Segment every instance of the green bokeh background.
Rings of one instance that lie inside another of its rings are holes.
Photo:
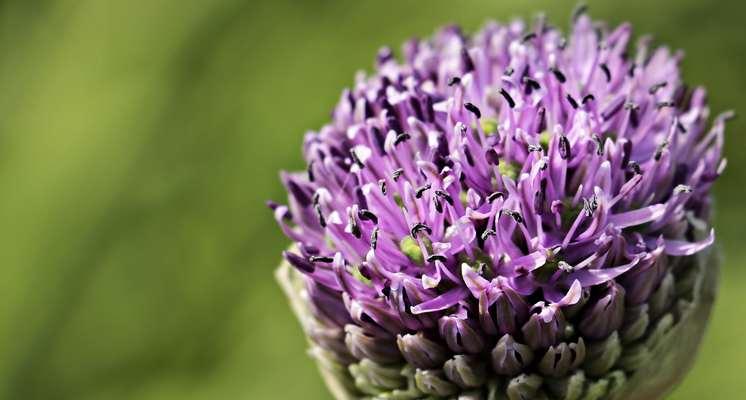
[[[305,350],[303,337],[271,275],[286,243],[263,204],[266,199],[284,200],[277,170],[301,168],[300,145],[304,131],[322,126],[343,87],[350,84],[357,68],[369,69],[378,46],[399,44],[412,35],[428,35],[440,24],[457,21],[471,31],[489,18],[505,19],[546,10],[554,22],[566,27],[574,1],[257,1],[115,0],[39,1],[0,1],[0,297],[0,399],[18,400],[322,399],[329,399]],[[591,1],[592,15],[614,22],[633,21],[637,32],[655,32],[659,41],[686,50],[685,77],[689,82],[708,86],[714,113],[730,108],[746,111],[746,7],[739,1],[672,0]],[[721,294],[697,365],[672,399],[740,399],[746,388],[746,326],[745,214],[741,209],[746,171],[744,118],[730,123],[727,139],[728,172],[717,184],[718,210],[716,226],[724,260]]]

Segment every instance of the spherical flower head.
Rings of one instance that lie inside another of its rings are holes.
[[[689,89],[680,79],[681,53],[651,46],[646,36],[630,52],[631,28],[628,24],[610,28],[580,12],[575,15],[568,36],[539,18],[529,26],[519,20],[506,24],[490,23],[470,37],[455,27],[446,27],[427,40],[411,40],[404,45],[401,61],[387,48],[379,52],[374,75],[359,74],[353,88],[344,91],[328,126],[306,135],[303,148],[308,171],[281,175],[289,194],[289,205],[270,204],[279,225],[295,245],[283,255],[287,262],[278,274],[302,323],[329,384],[338,398],[414,399],[425,398],[494,399],[655,399],[665,394],[685,373],[703,331],[712,300],[717,263],[707,256],[715,234],[708,226],[711,204],[710,187],[726,166],[721,154],[727,113],[710,120],[704,88]]]

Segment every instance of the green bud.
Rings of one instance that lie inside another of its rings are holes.
[[[505,334],[498,342],[491,353],[491,358],[493,369],[497,374],[507,376],[514,376],[519,373],[528,365],[533,361],[533,352],[529,346],[516,342],[511,335]]]
[[[625,321],[620,331],[621,340],[625,344],[633,342],[643,337],[645,334],[649,325],[650,319],[648,311],[649,307],[647,304],[642,304],[634,307],[628,307],[625,313]]]
[[[625,373],[620,370],[615,370],[605,376],[604,380],[608,380],[609,386],[607,396],[609,398],[617,398],[618,394],[619,396],[625,388],[624,387],[627,382],[627,378]]]
[[[538,368],[543,375],[553,377],[560,377],[565,375],[571,371],[578,368],[585,358],[586,354],[586,349],[583,339],[580,337],[576,343],[561,343],[554,346],[550,346],[539,363]]]
[[[406,236],[399,242],[399,247],[403,254],[404,254],[412,261],[418,264],[422,264],[424,261],[424,256],[420,247],[418,243],[415,239],[410,236]]]
[[[415,374],[415,382],[419,390],[426,394],[443,397],[453,395],[458,392],[458,387],[446,379],[441,370],[424,370],[418,369]]]
[[[670,307],[674,300],[675,296],[675,289],[674,276],[670,272],[665,275],[658,288],[653,293],[648,301],[650,307],[649,311],[651,319],[656,319],[660,316]]]
[[[498,168],[500,175],[506,176],[513,180],[516,181],[521,170],[521,168],[519,164],[511,162],[501,160],[500,164],[499,164]]]
[[[443,368],[444,372],[448,379],[463,388],[476,388],[482,386],[486,379],[487,374],[486,369],[486,365],[481,361],[479,357],[463,355],[456,355],[445,363]]]
[[[545,399],[546,395],[539,390],[543,382],[542,378],[540,376],[533,374],[531,375],[523,374],[510,380],[507,387],[507,395],[509,400],[523,400],[530,399],[534,400]]]
[[[415,378],[415,372],[413,367],[409,365],[405,365],[400,374],[406,379],[406,389],[396,389],[390,392],[383,393],[376,396],[376,400],[413,400],[422,398],[423,393],[416,387]]]
[[[406,379],[401,373],[401,367],[386,367],[379,365],[368,359],[364,359],[359,363],[350,365],[349,368],[351,374],[355,380],[355,384],[359,389],[367,394],[378,395],[384,391],[388,391],[403,387],[406,383]]]
[[[483,131],[486,136],[494,135],[498,133],[498,127],[499,125],[497,120],[492,118],[481,118],[481,126]]]
[[[599,342],[589,343],[587,346],[586,360],[583,366],[584,370],[589,376],[596,377],[602,376],[608,372],[616,363],[620,358],[623,349],[617,332],[615,331],[605,339]]]
[[[574,374],[564,378],[547,380],[547,385],[548,389],[552,395],[553,394],[556,399],[561,400],[580,400],[585,388],[586,380],[585,373],[581,370],[574,373]]]
[[[609,388],[609,384],[608,380],[604,379],[599,380],[591,383],[588,386],[585,394],[582,398],[582,400],[599,400],[603,398],[607,395]]]

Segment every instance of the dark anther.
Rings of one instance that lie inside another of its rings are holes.
[[[420,231],[424,231],[429,235],[433,234],[432,233],[432,229],[430,227],[423,223],[417,223],[412,227],[410,232],[412,237],[416,239],[417,235]]]
[[[526,94],[530,94],[532,90],[539,90],[541,87],[538,81],[526,76],[527,77],[523,77],[522,81],[526,86]]]
[[[366,209],[362,209],[358,211],[358,215],[361,220],[366,221],[370,221],[374,224],[378,224],[378,219],[376,215],[372,212]]]
[[[514,108],[515,106],[515,102],[513,99],[505,89],[500,89],[499,93],[503,96],[508,103],[508,104],[510,108]]]
[[[578,18],[587,12],[588,8],[589,7],[585,4],[581,3],[574,9],[572,15],[572,20],[576,22]]]
[[[355,164],[360,168],[364,168],[364,164],[362,162],[359,158],[357,154],[354,149],[351,149],[350,152],[351,157],[354,163]]]
[[[318,204],[317,203],[314,207],[314,209],[317,215],[319,222],[320,226],[325,228],[326,226],[326,221],[322,213],[321,206]]]
[[[605,63],[603,63],[599,65],[604,74],[607,82],[610,82],[612,78],[610,70],[607,64]]]
[[[536,38],[537,36],[535,32],[530,32],[525,35],[524,35],[522,39],[522,43],[525,43]]]
[[[443,255],[437,254],[432,254],[434,255],[430,255],[427,259],[427,262],[431,263],[436,261],[445,262],[446,262],[447,258]]]
[[[439,197],[434,195],[432,198],[433,203],[435,208],[437,212],[442,214],[443,212],[443,207],[441,202],[439,198],[437,198]]]
[[[513,218],[516,223],[523,223],[524,220],[520,213],[517,211],[506,209],[501,212]]]
[[[410,139],[412,137],[408,134],[406,133],[402,133],[398,135],[397,136],[394,142],[394,144],[395,146],[406,141]]]
[[[381,192],[384,196],[387,194],[387,184],[385,180],[384,179],[380,179],[379,181],[379,185]]]
[[[562,84],[563,84],[566,82],[566,78],[564,74],[558,69],[554,68],[550,68],[550,70],[558,81]]]
[[[579,109],[577,108],[579,107],[577,101],[569,94],[567,94],[566,97],[571,106],[575,109]]]
[[[311,256],[309,259],[310,262],[315,263],[330,263],[334,262],[332,257],[324,256]]]
[[[543,151],[543,147],[540,145],[529,144],[527,148],[528,152],[541,152]]]
[[[585,212],[586,216],[591,217],[594,213],[598,207],[598,204],[597,199],[594,194],[591,200],[586,199],[588,198],[583,198],[583,211]]]
[[[461,83],[461,81],[460,77],[454,77],[456,76],[452,77],[448,80],[447,85],[450,87]]]
[[[464,146],[463,148],[463,152],[467,162],[469,166],[473,166],[475,165],[473,157],[468,147]]]
[[[658,102],[656,105],[657,109],[661,109],[670,107],[674,107],[675,105],[673,102],[669,101],[661,101],[663,102]]]
[[[499,198],[503,198],[505,197],[504,193],[500,192],[499,190],[488,195],[487,200],[491,203]]]
[[[588,102],[593,101],[595,100],[595,96],[591,94],[587,94],[589,95],[584,96],[581,102],[582,102],[583,105],[586,105]]]
[[[484,231],[481,236],[482,241],[484,241],[491,236],[496,236],[497,234],[495,230],[491,229],[488,229]]]
[[[676,195],[683,193],[690,193],[692,192],[692,188],[690,186],[681,184],[675,187],[673,193]]]
[[[639,164],[635,161],[634,160],[630,160],[628,166],[629,164],[629,168],[633,171],[634,174],[638,175],[642,174],[641,168]]]
[[[468,73],[469,72],[474,71],[475,68],[472,60],[466,48],[462,48],[461,51],[461,58],[463,66],[464,72],[464,73]]]
[[[308,178],[310,182],[314,182],[315,181],[315,177],[313,171],[313,166],[315,162],[316,161],[312,161],[308,164],[307,171]]]
[[[404,171],[402,168],[398,168],[392,172],[392,178],[395,182],[398,181],[398,180],[403,173]]]
[[[464,106],[467,110],[473,114],[474,114],[477,119],[481,118],[481,112],[478,107],[471,103],[468,102],[464,104]]]
[[[660,89],[667,86],[668,84],[668,82],[664,81],[653,85],[649,88],[649,92],[652,96],[654,94]]]
[[[315,206],[319,204],[320,194],[321,193],[317,191],[313,194],[312,199],[312,204]]]
[[[377,247],[377,243],[378,239],[379,229],[378,227],[375,227],[371,234],[371,247],[374,251]]]
[[[435,190],[435,195],[445,200],[449,205],[453,206],[454,202],[452,197],[446,192],[442,190]]]
[[[662,157],[664,150],[668,147],[669,143],[667,140],[664,140],[657,148],[655,153],[654,156],[655,161],[659,161]]]
[[[514,70],[512,67],[508,67],[504,72],[504,75],[510,77],[508,76],[512,76],[515,71]]]
[[[687,131],[686,129],[681,122],[677,122],[677,127],[681,133],[687,133]]]
[[[561,158],[565,160],[569,159],[571,156],[571,149],[569,140],[566,136],[562,135],[559,140],[559,153]]]
[[[601,139],[598,135],[594,134],[592,137],[593,140],[596,144],[597,145],[596,154],[600,156],[601,155],[603,155],[603,143]]]
[[[639,105],[633,102],[626,102],[624,105],[624,109],[626,110],[635,111],[639,109]]]
[[[623,156],[621,164],[621,169],[625,169],[628,167],[631,155],[632,146],[632,142],[630,141],[625,141],[623,145]]]
[[[362,233],[355,215],[350,211],[352,211],[350,208],[349,219],[349,225],[351,233],[357,238],[359,239],[361,237]]]
[[[423,193],[431,188],[433,186],[429,183],[426,184],[416,189],[415,193],[415,197],[418,199],[422,198]]]

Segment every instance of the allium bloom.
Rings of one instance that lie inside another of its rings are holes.
[[[413,399],[428,398],[491,399],[657,399],[669,390],[689,367],[712,304],[716,263],[703,252],[715,239],[709,227],[710,187],[726,166],[721,154],[726,115],[715,118],[710,128],[705,90],[687,88],[681,81],[678,65],[682,56],[665,48],[651,48],[647,36],[639,40],[634,54],[628,51],[632,28],[626,23],[611,30],[578,12],[568,38],[540,18],[532,25],[490,23],[471,37],[454,27],[445,27],[428,40],[406,42],[400,62],[389,49],[380,50],[373,76],[359,75],[353,88],[344,91],[329,124],[305,137],[304,150],[308,171],[281,175],[289,194],[289,206],[270,204],[278,224],[295,245],[283,255],[287,262],[278,274],[312,344],[312,351],[337,398]]]

